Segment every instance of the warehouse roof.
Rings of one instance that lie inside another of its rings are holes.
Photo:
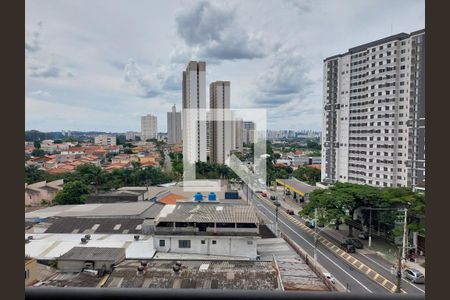
[[[234,223],[259,223],[259,221],[255,210],[252,206],[244,205],[235,205],[221,204],[206,202],[199,203],[189,202],[176,203],[176,205],[172,212],[168,213],[167,216],[162,217],[157,221],[164,222],[199,222]]]
[[[212,289],[234,289],[267,290],[274,290],[278,289],[277,279],[271,261],[215,261],[201,260],[181,261],[182,267],[178,275],[172,270],[176,260],[155,260],[149,261],[146,269],[140,274],[136,271],[137,267],[141,265],[139,261],[131,261],[127,260],[117,265],[103,287],[116,288],[125,288],[129,287],[140,288],[189,288]]]
[[[67,217],[56,219],[44,233],[86,233],[91,234],[95,233],[102,234],[100,233],[120,234],[122,233],[127,234],[140,233],[142,225],[143,219],[132,218],[88,218]]]
[[[94,247],[74,247],[64,254],[58,259],[62,261],[65,260],[71,260],[86,261],[90,260],[94,261],[97,260],[108,261],[112,260],[116,262],[123,260],[125,257],[125,249],[121,248],[116,248]]]
[[[91,204],[69,205],[58,205],[34,211],[25,213],[25,219],[45,218],[54,217],[121,217],[119,216],[128,217],[137,217],[153,205],[153,203],[146,201],[138,201],[140,202],[124,203],[113,203]]]

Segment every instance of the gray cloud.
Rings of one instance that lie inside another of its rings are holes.
[[[214,63],[214,60],[229,60],[252,59],[265,57],[271,48],[271,46],[267,44],[260,38],[243,30],[236,22],[235,9],[222,9],[214,6],[208,2],[201,1],[190,10],[182,13],[176,18],[177,32],[189,49],[182,49],[179,53],[175,53],[172,57],[173,61],[188,57],[190,58],[195,57],[201,59],[208,59]]]
[[[259,78],[257,83],[258,93],[255,98],[256,103],[271,107],[276,106],[293,101],[295,99],[302,99],[310,93],[315,82],[308,77],[309,68],[305,60],[298,52],[287,49],[285,49],[274,54],[274,60],[269,67]]]
[[[301,14],[308,13],[312,11],[312,4],[310,0],[283,0],[290,5],[291,5]]]
[[[128,63],[124,66],[124,80],[127,85],[135,92],[137,96],[145,98],[150,98],[155,97],[161,94],[159,83],[148,75],[144,75],[137,63],[133,59],[129,59]]]
[[[42,22],[37,22],[38,28],[39,29],[31,31],[27,31],[25,37],[25,48],[27,52],[36,52],[40,50],[41,49],[40,42],[40,38],[39,40],[41,29],[42,31]]]

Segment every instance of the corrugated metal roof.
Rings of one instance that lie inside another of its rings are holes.
[[[207,202],[203,203],[191,203],[188,202],[184,203],[180,203],[176,204],[175,209],[165,217],[161,217],[158,221],[171,222],[205,222],[228,223],[259,223],[259,221],[255,210],[252,206],[244,205],[234,205],[210,203]]]
[[[116,248],[94,247],[73,247],[73,248],[60,257],[59,260],[63,261],[66,260],[76,260],[85,261],[90,260],[94,261],[99,260],[106,260],[118,262],[125,258],[125,249],[121,248]]]

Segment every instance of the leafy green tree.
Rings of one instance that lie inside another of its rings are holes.
[[[30,165],[25,167],[25,182],[29,184],[41,181],[43,181],[45,177],[44,173],[45,172],[41,170],[35,165]]]
[[[58,139],[56,140],[54,140],[53,143],[56,144],[61,144],[64,142],[62,140]]]
[[[302,181],[306,182],[312,185],[314,185],[321,180],[321,171],[315,168],[307,167],[300,167],[294,171],[292,175],[299,180]]]
[[[34,141],[34,148],[36,149],[40,149],[41,147],[41,142],[39,141]]]
[[[45,151],[39,148],[37,148],[35,149],[31,152],[31,155],[34,157],[41,157],[45,156]]]
[[[90,193],[89,188],[83,181],[79,180],[66,183],[61,191],[59,191],[55,198],[55,203],[62,205],[71,204],[83,204]]]
[[[124,151],[125,154],[133,154],[133,152],[131,148],[125,148]]]

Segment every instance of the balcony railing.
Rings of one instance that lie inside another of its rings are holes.
[[[304,300],[333,299],[359,300],[384,299],[424,300],[426,295],[420,294],[369,294],[326,292],[303,292],[291,291],[287,292],[279,291],[233,290],[192,289],[155,289],[133,288],[57,288],[34,287],[25,289],[25,299],[30,300],[44,300],[63,299],[67,300],[78,299],[112,299],[116,300],[123,299],[131,300],[144,299],[159,299],[196,300],[211,299],[258,300],[279,300],[283,299],[296,300],[300,299]]]

